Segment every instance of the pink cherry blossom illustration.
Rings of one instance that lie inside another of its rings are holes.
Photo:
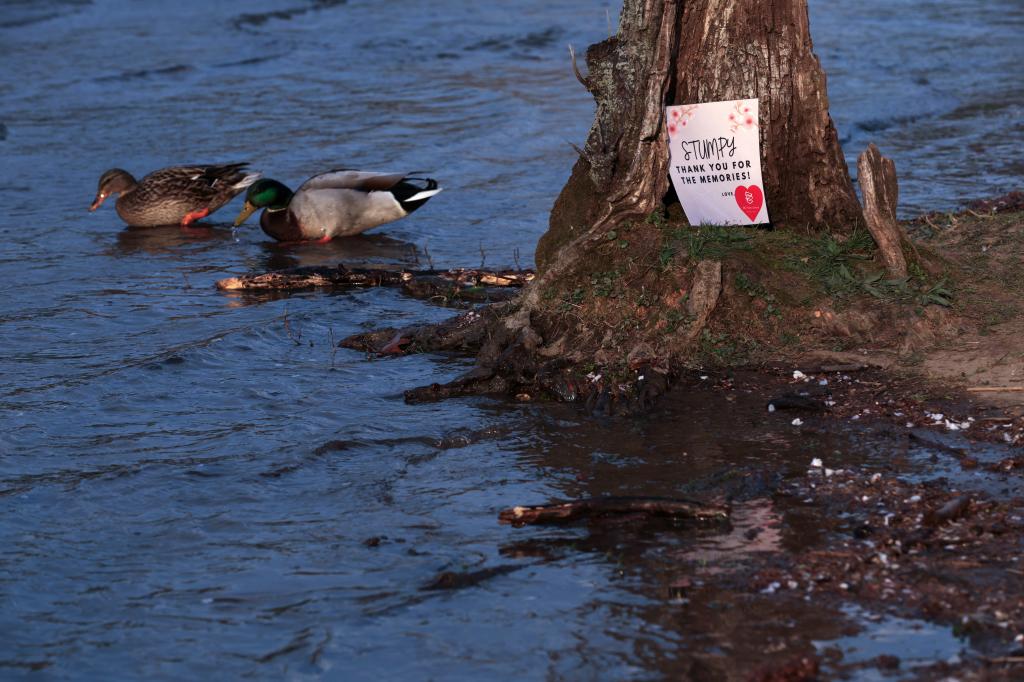
[[[677,133],[680,126],[685,127],[690,119],[694,117],[695,112],[699,105],[683,105],[670,108],[668,114],[668,131],[670,136]]]
[[[728,114],[728,118],[731,132],[735,132],[740,128],[744,128],[749,130],[758,128],[756,117],[751,112],[751,106],[741,101],[737,101],[734,106],[734,110]]]

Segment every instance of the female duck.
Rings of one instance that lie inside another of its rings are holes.
[[[435,180],[401,174],[388,174],[350,170],[333,170],[310,178],[294,192],[280,182],[268,179],[255,182],[248,190],[245,205],[233,224],[240,225],[256,210],[264,208],[259,223],[265,233],[280,241],[318,240],[324,243],[335,237],[357,235],[379,225],[398,220],[413,212],[441,190]]]
[[[170,167],[155,171],[137,182],[128,172],[117,168],[106,171],[100,178],[97,195],[89,210],[94,212],[110,194],[117,194],[116,211],[128,225],[145,227],[178,224],[185,226],[216,211],[258,179],[262,174],[245,172],[246,162],[219,165],[203,165]]]

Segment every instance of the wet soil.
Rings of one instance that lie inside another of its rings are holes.
[[[711,654],[694,657],[683,670],[686,679],[812,680],[821,679],[911,679],[1012,680],[1024,675],[1024,481],[1020,448],[1024,422],[969,396],[935,394],[935,384],[919,377],[894,380],[882,370],[820,372],[774,369],[695,374],[681,378],[667,402],[680,392],[730,406],[740,420],[760,403],[767,420],[788,425],[804,438],[818,440],[857,433],[845,448],[821,448],[800,466],[786,460],[737,469],[718,493],[733,504],[733,525],[712,551],[677,551],[665,588],[673,601],[697,612],[711,604],[754,607],[754,617],[786,621],[785,634],[767,634],[758,644],[759,656],[740,656],[740,664]],[[814,615],[832,613],[850,617],[827,642]],[[636,521],[632,530],[642,536],[651,521]],[[599,519],[591,523],[591,533],[602,532]],[[765,604],[773,604],[778,613],[768,616]],[[627,533],[620,521],[614,532]]]

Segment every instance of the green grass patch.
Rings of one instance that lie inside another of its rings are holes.
[[[825,293],[839,302],[859,296],[868,296],[887,302],[903,302],[947,307],[952,305],[954,294],[946,278],[932,280],[918,263],[911,261],[908,265],[908,277],[890,278],[873,263],[876,250],[871,234],[864,230],[855,232],[842,241],[829,234],[808,241],[805,257],[791,253],[786,259],[786,268],[805,274]]]
[[[596,273],[592,276],[590,282],[594,296],[597,297],[614,298],[618,296],[618,289],[620,282],[621,273],[617,270],[610,270]]]
[[[693,262],[704,260],[716,260],[724,258],[733,252],[750,250],[755,236],[752,230],[734,226],[721,226],[681,227],[669,228],[662,222],[655,222],[663,231],[663,242],[659,254],[659,264],[662,269],[668,268],[677,256],[685,255],[687,259]]]
[[[735,366],[748,363],[753,354],[758,350],[759,344],[755,341],[748,339],[737,339],[726,333],[715,333],[708,329],[704,329],[699,336],[698,356],[714,366]]]
[[[765,303],[764,313],[766,317],[782,317],[777,298],[761,284],[752,280],[749,276],[741,272],[736,275],[735,280],[736,287],[743,292],[755,299],[759,299]]]

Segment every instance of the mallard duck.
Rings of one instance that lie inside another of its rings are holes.
[[[330,171],[311,177],[294,192],[279,181],[268,179],[259,180],[249,187],[244,207],[233,224],[240,226],[256,209],[265,208],[260,217],[260,225],[265,233],[280,241],[318,240],[325,242],[335,237],[356,235],[382,224],[398,220],[410,214],[442,190],[434,179],[401,174],[390,174],[340,169]]]
[[[116,212],[129,225],[146,227],[176,224],[185,226],[216,211],[261,177],[260,173],[245,173],[246,162],[218,165],[202,165],[170,167],[152,172],[137,182],[128,172],[118,168],[108,170],[101,176],[96,197],[90,208],[94,212],[110,194],[117,193]]]

